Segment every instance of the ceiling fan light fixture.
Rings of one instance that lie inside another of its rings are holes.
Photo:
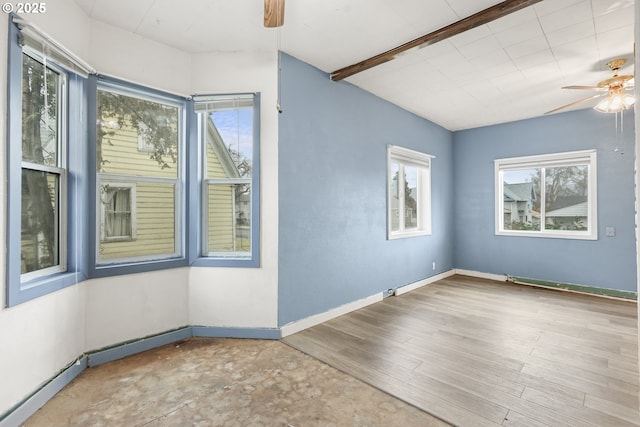
[[[625,107],[625,108],[629,108],[635,104],[635,97],[629,94],[625,94],[624,96],[623,94],[623,103]]]
[[[631,107],[635,104],[635,99],[632,95],[619,92],[614,92],[599,102],[594,108],[596,110],[600,112],[607,113],[615,113],[627,109]]]

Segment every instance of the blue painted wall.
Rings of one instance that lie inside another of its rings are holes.
[[[402,286],[453,268],[453,165],[451,132],[345,82],[333,83],[327,74],[283,53],[281,68],[281,104],[283,109],[279,123],[279,325],[283,325],[395,287]],[[436,155],[432,168],[432,235],[390,241],[386,239],[386,148],[389,143]],[[435,260],[436,270],[431,269]]]
[[[616,132],[615,115],[603,114],[588,109],[454,133],[454,192],[455,266],[459,268],[498,274],[506,274],[536,279],[631,291],[636,291],[636,278],[634,220],[634,137],[633,114],[629,111],[624,118],[624,129]],[[495,236],[494,159],[578,150],[597,149],[598,195],[598,223],[599,237],[596,241]],[[606,226],[615,227],[616,237],[607,237],[604,231]],[[616,145],[622,150],[616,152]]]

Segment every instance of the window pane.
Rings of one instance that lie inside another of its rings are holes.
[[[59,99],[58,92],[60,75],[47,68],[45,73],[44,65],[27,55],[23,55],[22,106],[22,160],[48,166],[58,166],[59,132],[58,125]]]
[[[390,191],[391,217],[391,231],[398,231],[400,228],[399,217],[400,219],[399,202],[399,188],[398,184],[399,176],[399,163],[391,163],[390,171],[391,181]]]
[[[405,174],[404,193],[405,193],[404,200],[404,212],[405,230],[417,229],[418,225],[418,207],[417,203],[418,185],[418,168],[411,166],[405,166],[404,169]]]
[[[520,170],[508,170],[503,172],[503,204],[504,226],[504,230],[540,230],[540,185],[541,169],[522,169]]]
[[[126,261],[129,257],[134,261],[171,258],[181,254],[180,228],[180,217],[178,198],[180,191],[180,169],[181,107],[170,103],[129,95],[100,87],[98,95],[97,152],[98,182],[98,194],[100,207],[99,231],[98,263]]]
[[[566,230],[587,230],[588,224],[588,167],[584,165],[552,168],[546,168],[545,175],[545,229]]]
[[[175,199],[176,185],[172,184],[139,181],[132,187],[127,189],[119,188],[117,183],[103,183],[101,193],[102,210],[101,226],[103,230],[103,238],[100,244],[100,259],[105,260],[132,257],[144,257],[155,258],[159,255],[172,255],[176,252],[175,231]]]
[[[249,184],[209,184],[208,189],[208,210],[207,214],[208,226],[208,252],[251,252],[251,196]]]
[[[430,197],[430,156],[426,154],[396,146],[388,146],[389,171],[388,182],[389,187],[388,210],[389,239],[427,235],[431,233]]]
[[[99,89],[98,94],[97,164],[99,172],[104,173],[121,174],[168,178],[178,178],[179,107],[173,106]]]
[[[52,173],[22,169],[21,236],[21,274],[27,273],[58,265],[59,261],[59,212],[58,207],[60,176]]]
[[[253,128],[253,108],[239,107],[212,111],[208,115],[206,137],[209,146],[206,150],[214,152],[216,159],[207,158],[208,172],[210,167],[222,168],[223,176],[206,175],[208,178],[221,177],[235,177],[250,178],[252,174]],[[213,161],[215,165],[209,165]]]
[[[253,172],[254,96],[240,95],[229,97],[221,97],[200,105],[202,113],[204,139],[201,153],[204,157],[205,201],[203,224],[203,240],[207,242],[202,249],[202,256],[249,256],[252,252],[251,184]]]

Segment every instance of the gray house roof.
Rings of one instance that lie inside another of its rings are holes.
[[[562,208],[553,210],[546,213],[547,217],[588,217],[588,205],[587,201],[570,206],[567,206]]]
[[[573,195],[569,196],[560,196],[555,199],[552,206],[551,205],[552,210],[557,210],[563,208],[580,204],[587,201],[587,196],[577,195]]]
[[[533,183],[530,182],[526,183],[518,183],[510,184],[505,182],[503,186],[503,192],[505,201],[527,201],[536,199],[535,193],[533,189]]]

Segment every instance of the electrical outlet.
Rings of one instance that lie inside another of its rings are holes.
[[[606,236],[610,237],[614,237],[615,235],[615,229],[616,228],[608,226],[610,227],[606,227]]]
[[[436,268],[436,264],[435,260],[432,264],[432,269],[435,270]]]

